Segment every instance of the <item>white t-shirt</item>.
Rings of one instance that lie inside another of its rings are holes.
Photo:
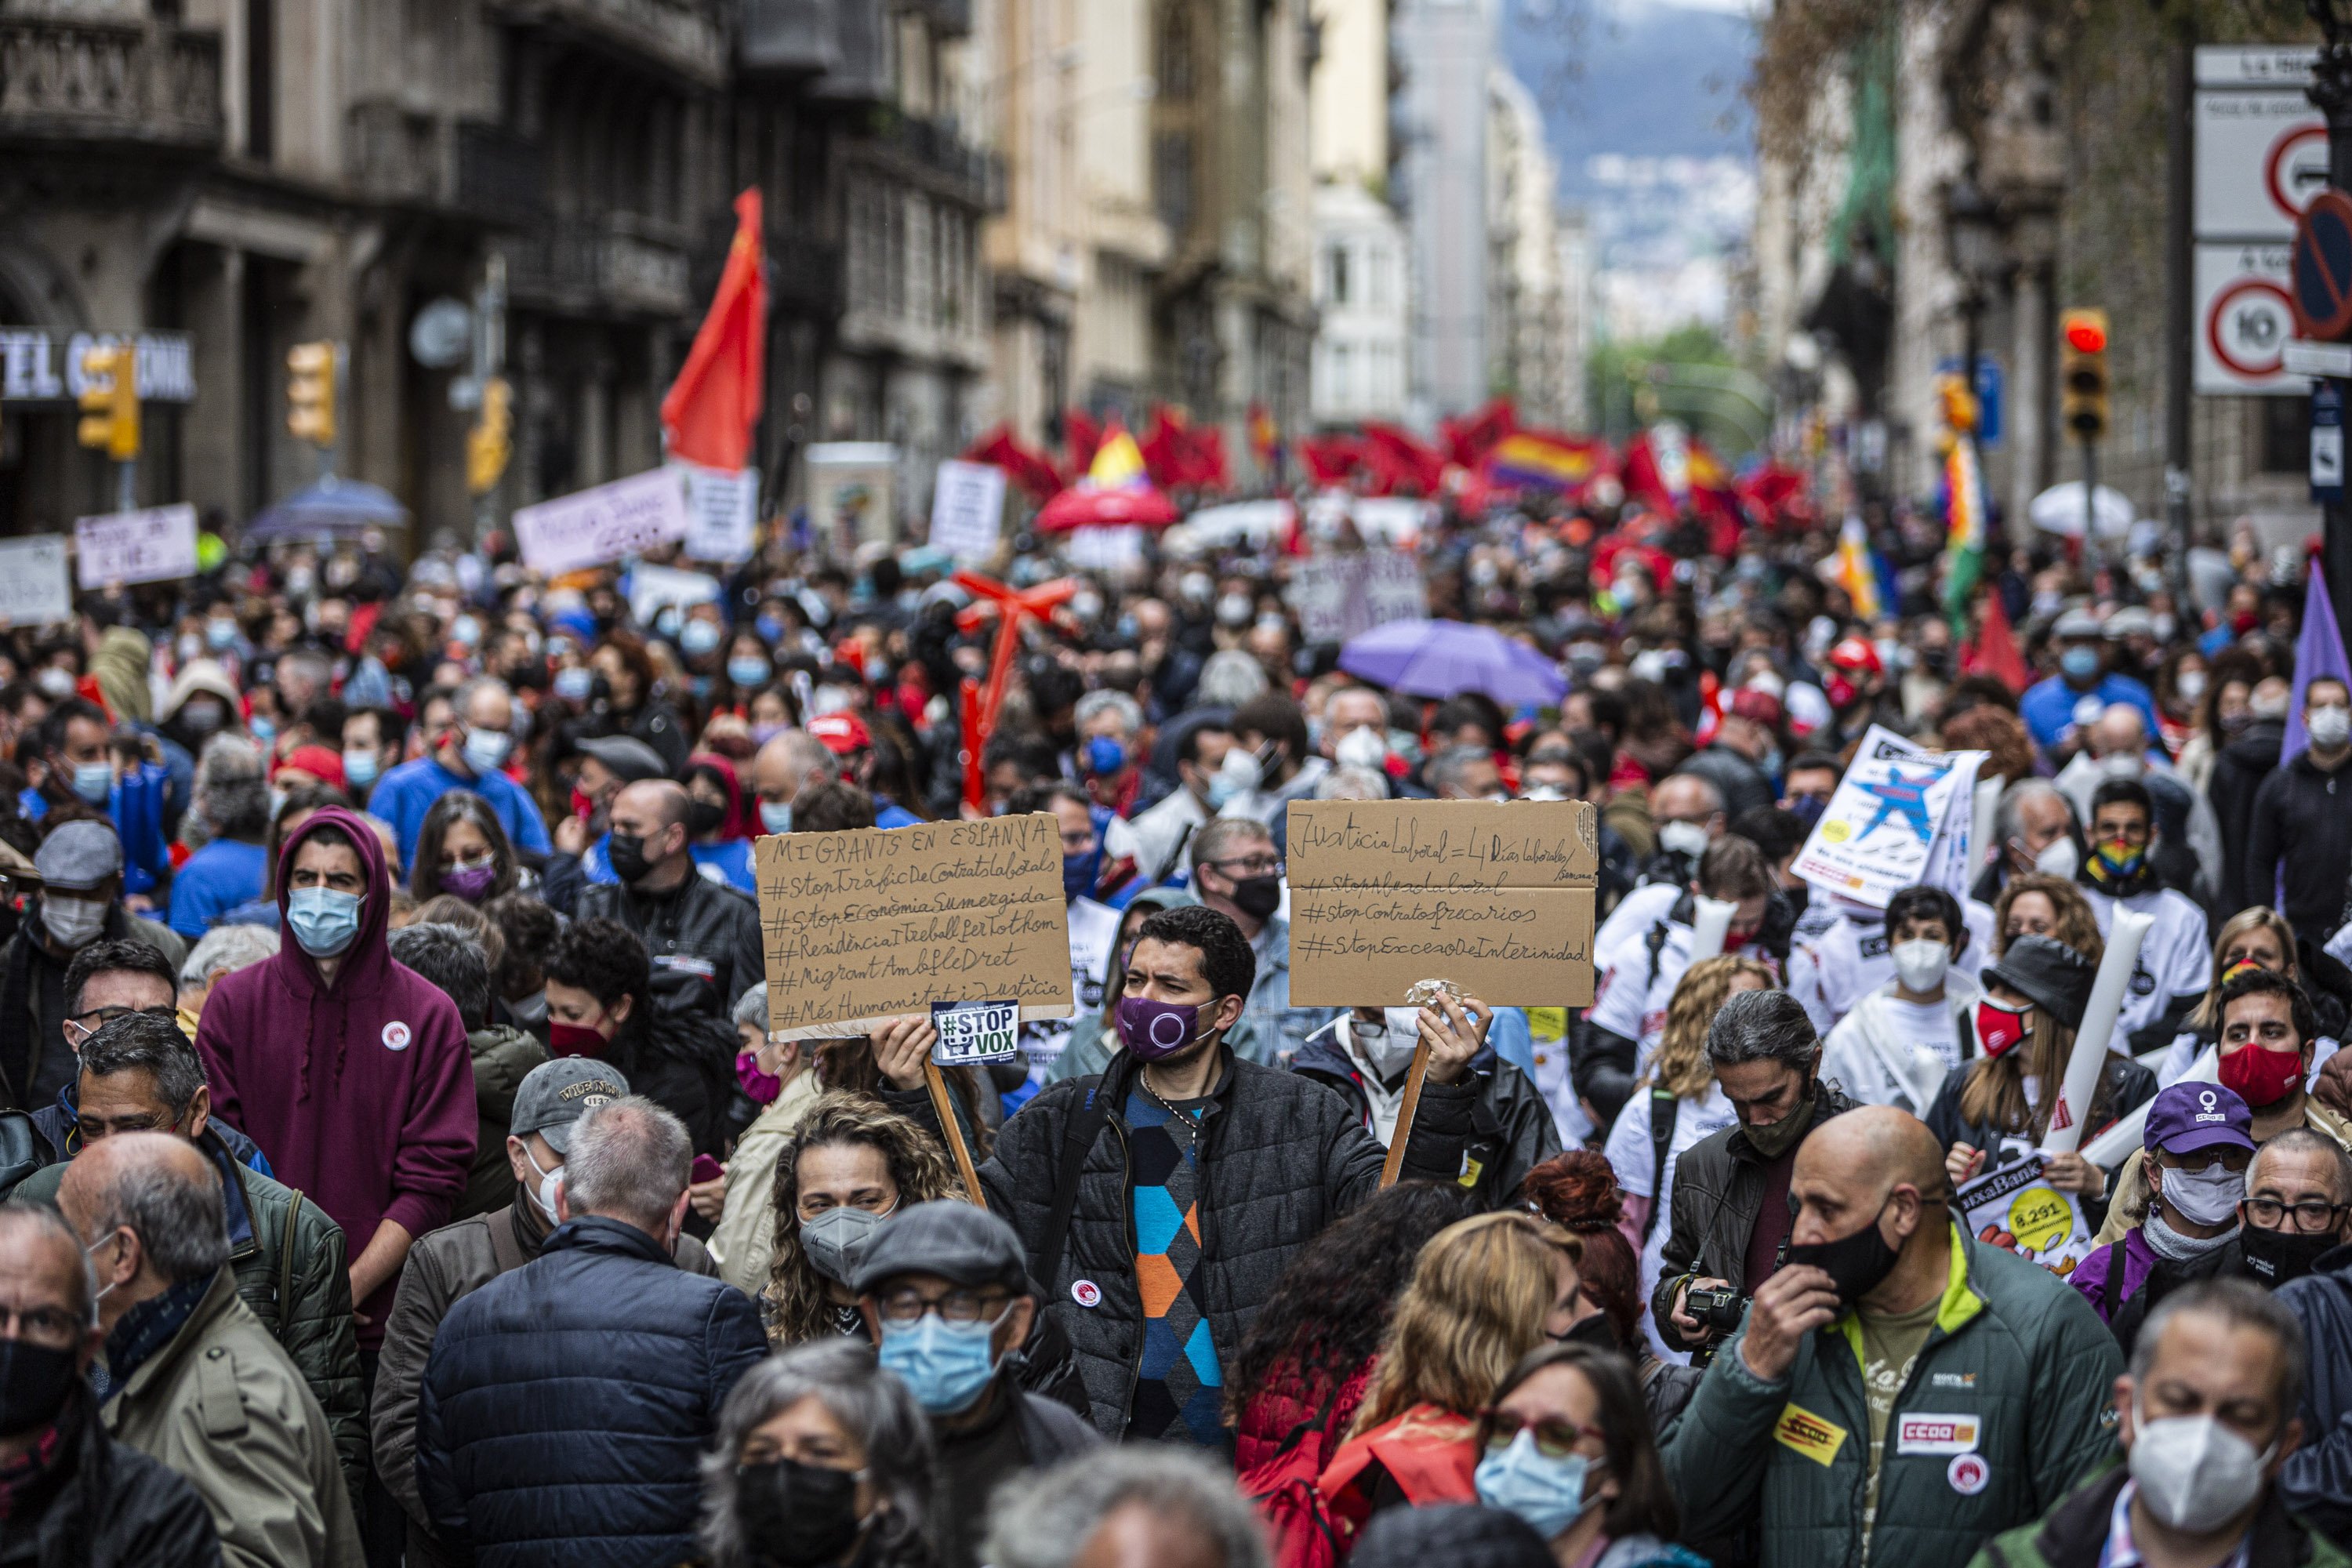
[[[1680,1156],[1694,1144],[1735,1122],[1735,1110],[1717,1085],[1711,1082],[1703,1099],[1680,1101],[1658,1192],[1652,1193],[1653,1153],[1650,1091],[1640,1088],[1628,1099],[1612,1128],[1603,1149],[1622,1189],[1630,1195],[1654,1198],[1654,1219],[1640,1256],[1639,1290],[1644,1308],[1642,1321],[1654,1354],[1675,1363],[1688,1364],[1689,1355],[1665,1343],[1645,1307],[1663,1270],[1663,1250],[1671,1230],[1671,1195]]]
[[[1670,884],[1651,884],[1628,891],[1598,930],[1593,945],[1595,975],[1605,975],[1628,944],[1638,943],[1657,921],[1666,918],[1684,890]]]
[[[1948,1001],[1916,1005],[1889,994],[1884,1003],[1908,1042],[1929,1046],[1943,1058],[1948,1071],[1959,1066],[1961,1054],[1955,1016]]]
[[[1865,926],[1850,914],[1842,916],[1820,939],[1792,946],[1788,989],[1805,1007],[1818,1032],[1826,1035],[1861,999],[1895,977],[1890,948],[1882,919],[1873,919]],[[1972,900],[1962,900],[1963,921],[1970,938],[1961,953],[1951,962],[1950,970],[1975,982],[1991,952],[1994,921],[1991,907]]]
[[[1642,941],[1619,944],[1617,962],[1603,972],[1588,1020],[1596,1026],[1638,1042],[1636,1073],[1646,1072],[1660,1043],[1674,993],[1690,965],[1694,934],[1689,925],[1669,921],[1654,966],[1644,930]],[[1759,942],[1726,951],[1772,964],[1770,953]]]
[[[2175,996],[2204,994],[2211,984],[2211,952],[2202,912],[2187,897],[2169,889],[2156,889],[2119,900],[2126,910],[2153,917],[2155,923],[2144,938],[2109,1046],[2119,1054],[2130,1054],[2129,1035],[2160,1018]],[[2111,930],[2113,910],[2118,900],[2094,889],[2082,887],[2104,938]]]
[[[1568,1009],[1558,1007],[1528,1007],[1535,1084],[1552,1111],[1564,1148],[1581,1147],[1597,1129],[1577,1096],[1570,1079],[1568,1043]]]

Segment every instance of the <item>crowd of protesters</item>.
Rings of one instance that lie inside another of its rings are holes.
[[[200,579],[86,596],[73,627],[0,633],[0,1564],[713,1564],[719,1568],[2330,1568],[2352,1564],[2352,818],[2351,689],[2303,620],[2303,562],[2251,536],[2168,563],[2152,542],[2018,544],[1950,619],[1933,530],[1887,528],[1864,611],[1821,531],[1571,511],[1433,520],[1412,551],[1434,616],[1496,626],[1558,668],[1556,703],[1382,689],[1303,638],[1288,586],[1301,557],[1355,537],[1171,546],[1081,570],[1050,541],[1015,535],[989,569],[1015,589],[1068,575],[1075,590],[1017,631],[992,730],[971,734],[964,695],[999,650],[991,605],[928,546],[830,552],[784,530],[740,567],[541,579],[499,538],[400,557],[376,537],[241,552]],[[1061,839],[1074,1017],[1023,1026],[1020,1061],[926,1074],[937,1034],[925,1015],[842,1039],[771,1034],[755,840],[1045,812]],[[1589,801],[1601,859],[1591,1005],[1495,1006],[1473,994],[1293,1005],[1285,843],[1293,801]],[[1955,879],[1860,904],[1793,869],[1869,728],[1985,758],[1995,829]],[[2084,1123],[2129,1137],[2116,1158],[2042,1152],[2118,909],[2149,918]],[[2063,1275],[1959,1220],[1960,1186],[2032,1158],[2096,1235]]]

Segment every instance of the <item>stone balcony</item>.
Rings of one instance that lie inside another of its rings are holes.
[[[138,19],[0,15],[0,143],[66,148],[79,144],[101,144],[204,153],[216,152],[223,141],[220,43],[216,35]]]
[[[715,0],[490,0],[490,8],[509,22],[538,26],[653,67],[702,88],[716,89],[726,80],[730,58],[729,26]]]
[[[601,220],[566,219],[551,222],[524,236],[509,254],[509,289],[517,302],[580,316],[686,318],[692,310],[688,256],[680,238],[652,220],[614,214]]]

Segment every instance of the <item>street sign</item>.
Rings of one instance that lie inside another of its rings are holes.
[[[2296,336],[2291,294],[2291,249],[2285,245],[2200,244],[2196,247],[2193,279],[2197,306],[2197,330],[2193,344],[2194,391],[2201,395],[2305,395],[2308,380],[2284,369],[2284,345]]]
[[[2331,188],[2317,195],[2298,224],[2293,252],[2293,298],[2300,336],[2323,341],[2340,341],[2352,327],[2352,197]]]
[[[2325,122],[2297,86],[2257,90],[2200,90],[2195,109],[2195,228],[2200,238],[2284,239],[2311,199],[2326,185],[2327,151]]]
[[[1980,449],[1996,449],[2001,447],[2004,423],[2005,377],[2001,363],[1990,353],[1979,353],[1975,392],[1979,402],[1978,445]],[[1946,356],[1937,363],[1937,375],[1960,375],[1963,367],[1960,356]]]
[[[2284,353],[2284,366],[2287,371],[2299,375],[2352,379],[2352,343],[2311,342],[2298,339],[2286,343]]]
[[[2344,383],[2325,379],[2314,383],[2311,405],[2309,469],[2311,499],[2315,504],[2332,505],[2344,500]]]

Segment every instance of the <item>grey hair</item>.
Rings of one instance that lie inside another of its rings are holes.
[[[449,996],[467,1029],[478,1027],[489,1017],[491,999],[490,973],[483,943],[455,924],[428,921],[411,925],[388,934],[387,946],[392,959],[415,972]]]
[[[1134,698],[1124,692],[1114,689],[1097,689],[1087,693],[1079,699],[1074,709],[1074,721],[1080,728],[1102,713],[1111,712],[1116,714],[1126,735],[1131,738],[1139,733],[1143,723],[1142,710]]]
[[[238,732],[217,732],[202,749],[195,786],[203,788],[265,778],[265,758],[260,745]]]
[[[480,675],[470,678],[459,685],[451,698],[452,711],[462,721],[472,698],[486,689],[494,689],[512,702],[512,690],[506,681],[495,676]]]
[[[1191,839],[1187,865],[1194,868],[1205,862],[1213,862],[1228,858],[1232,848],[1242,841],[1272,843],[1272,830],[1264,823],[1251,817],[1212,817]]]
[[[1384,800],[1390,798],[1391,792],[1385,777],[1370,770],[1353,767],[1337,767],[1327,773],[1315,787],[1314,797],[1318,800]]]
[[[1818,1034],[1801,1004],[1783,990],[1749,990],[1731,995],[1717,1013],[1708,1029],[1705,1048],[1709,1061],[1716,1068],[1755,1061],[1774,1061],[1800,1070],[1809,1069],[1819,1058],[1821,1044]]]
[[[2300,1319],[2272,1292],[2246,1279],[2231,1278],[2198,1280],[2169,1292],[2147,1317],[2134,1345],[2128,1368],[2136,1392],[2143,1389],[2159,1352],[2164,1331],[2177,1317],[2192,1312],[2210,1315],[2233,1329],[2250,1329],[2268,1335],[2276,1345],[2280,1364],[2277,1415],[2279,1427],[2296,1415],[2307,1384],[2309,1363],[2305,1331]]]
[[[220,1177],[209,1161],[201,1161],[195,1177],[188,1178],[162,1159],[144,1157],[120,1162],[91,1194],[90,1237],[100,1239],[126,1227],[138,1237],[148,1260],[173,1284],[215,1274],[229,1260],[230,1249]]]
[[[1491,760],[1492,752],[1475,745],[1454,745],[1442,750],[1424,765],[1424,780],[1433,792],[1459,784],[1465,771],[1475,762]]]
[[[2273,1152],[2283,1154],[2304,1152],[2321,1154],[2329,1163],[2334,1199],[2339,1204],[2352,1204],[2352,1153],[2329,1137],[2304,1125],[2287,1129],[2262,1143],[2254,1157],[2255,1163]],[[2246,1183],[2250,1191],[2253,1184],[2251,1163]]]
[[[1124,1506],[1137,1505],[1171,1524],[1192,1529],[1214,1552],[1221,1568],[1266,1568],[1269,1555],[1257,1517],[1237,1493],[1230,1471],[1218,1469],[1198,1456],[1171,1447],[1149,1445],[1089,1452],[1043,1472],[1018,1474],[997,1492],[981,1559],[994,1568],[1067,1568],[1110,1514]]]
[[[68,1303],[76,1318],[90,1328],[98,1323],[97,1287],[94,1269],[83,1241],[58,1210],[47,1204],[21,1202],[0,1205],[0,1237],[13,1227],[26,1227],[58,1244],[64,1253],[74,1260],[69,1271],[75,1298]]]
[[[204,748],[193,786],[194,795],[203,802],[201,816],[220,834],[254,836],[266,828],[270,812],[265,754],[258,745],[240,733],[223,733],[215,735]]]
[[[1212,655],[1205,662],[1196,686],[1196,703],[1202,707],[1236,708],[1268,690],[1270,684],[1263,668],[1253,656],[1239,648],[1228,648]]]
[[[280,933],[273,928],[246,924],[223,924],[211,929],[193,947],[179,969],[178,984],[184,988],[208,984],[215,973],[231,973],[277,954],[281,946]]]
[[[829,1338],[801,1343],[757,1364],[740,1375],[720,1410],[713,1447],[699,1460],[704,1494],[698,1537],[713,1568],[748,1568],[752,1561],[738,1524],[736,1471],[749,1434],[802,1399],[813,1397],[865,1448],[866,1480],[881,1500],[871,1562],[896,1562],[927,1530],[933,1454],[931,1425],[901,1381],[879,1370],[872,1351],[861,1342]]]
[[[767,983],[763,980],[751,985],[737,1001],[730,1013],[731,1021],[737,1025],[753,1025],[766,1032],[770,1016]]]
[[[565,1165],[563,1186],[572,1215],[593,1214],[621,1219],[651,1232],[660,1233],[688,1184],[693,1151],[690,1136],[678,1118],[652,1100],[634,1094],[592,1109],[576,1123]]]
[[[2000,795],[1996,805],[1994,836],[1996,842],[2004,846],[2019,833],[2019,813],[2027,802],[2046,796],[2054,798],[2066,809],[2070,821],[2074,817],[2074,808],[2064,794],[2048,780],[2038,778],[2025,778],[2011,784]]]
[[[152,1076],[157,1094],[171,1111],[175,1123],[184,1121],[197,1090],[208,1082],[202,1060],[174,1021],[135,1013],[113,1018],[90,1034],[79,1051],[79,1072],[92,1079],[105,1079],[124,1072],[145,1071]]]

